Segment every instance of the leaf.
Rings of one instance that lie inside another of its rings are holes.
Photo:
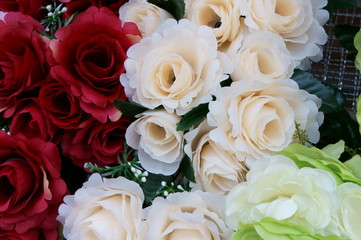
[[[329,11],[333,11],[338,9],[353,8],[360,7],[361,5],[361,3],[358,1],[360,0],[328,0],[328,5],[324,8],[327,9]]]
[[[356,118],[359,125],[359,131],[361,134],[361,95],[360,95],[357,100],[356,105]]]
[[[194,108],[183,116],[181,120],[177,124],[177,131],[185,131],[190,129],[190,128],[204,119],[209,111],[208,107],[208,103],[203,103],[205,104],[200,104],[200,105]]]
[[[148,0],[148,2],[153,4],[163,9],[171,14],[177,20],[179,20],[183,18],[185,10],[185,4],[183,0]]]
[[[353,174],[357,177],[361,179],[361,157],[358,155],[356,155],[349,160],[344,163],[348,168],[352,170]]]
[[[122,116],[132,119],[135,119],[135,116],[148,110],[150,109],[136,103],[133,103],[126,101],[118,99],[115,99],[114,104],[115,107],[122,112]]]
[[[322,99],[322,105],[320,110],[325,113],[329,113],[341,111],[344,109],[345,98],[342,92],[335,87],[322,82],[313,77],[310,73],[299,70],[296,70],[294,74],[291,78],[296,81],[301,89],[305,90],[310,93],[315,95]]]
[[[182,160],[180,166],[180,168],[185,177],[190,181],[195,183],[194,169],[193,169],[190,158],[186,155],[185,155]]]
[[[345,24],[339,24],[334,27],[333,30],[336,37],[336,38],[344,48],[350,51],[356,51],[356,49],[354,45],[354,40],[355,36],[360,29],[359,27]]]
[[[150,174],[146,177],[147,181],[143,183],[142,181],[140,184],[140,185],[143,191],[145,198],[145,202],[148,206],[150,204],[157,195],[157,192],[161,190],[162,188],[161,182],[163,181],[168,182],[166,181],[170,181],[173,179],[169,176],[165,176],[160,174],[154,174],[148,173]]]

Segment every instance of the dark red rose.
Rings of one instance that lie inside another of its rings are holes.
[[[126,52],[130,46],[140,39],[141,35],[137,27],[134,23],[125,23],[123,27],[121,22],[108,8],[101,8],[91,7],[85,12],[80,14],[69,26],[61,28],[56,32],[56,37],[60,40],[52,40],[51,44],[54,54],[55,60],[60,64],[52,69],[58,75],[62,76],[70,87],[72,94],[79,99],[81,108],[99,121],[105,123],[108,118],[113,121],[119,120],[121,114],[113,105],[114,99],[126,99],[123,88],[120,83],[119,76],[123,73],[125,69],[123,64],[127,57]]]
[[[42,110],[51,123],[58,127],[63,129],[76,128],[80,128],[84,127],[87,123],[90,115],[86,114],[80,106],[79,101],[72,93],[68,85],[63,85],[64,80],[65,76],[61,76],[63,72],[55,72],[52,68],[51,72],[51,76],[43,84],[40,90],[39,95],[39,104]],[[71,75],[68,77],[72,77]]]
[[[66,6],[68,10],[65,14],[68,19],[71,15],[77,12],[83,12],[87,9],[92,6],[99,7],[97,8],[105,7],[109,8],[117,17],[119,14],[119,8],[128,0],[71,0],[70,2],[66,4]]]
[[[10,132],[12,135],[21,134],[28,138],[41,138],[45,141],[50,141],[56,143],[58,143],[60,139],[60,132],[58,128],[53,124],[50,121],[44,114],[36,100],[38,99],[29,99],[29,103],[25,105],[25,106],[15,113],[10,124]]]
[[[87,127],[82,129],[66,131],[62,139],[62,147],[65,156],[69,157],[75,166],[83,167],[85,163],[90,162],[101,167],[117,163],[118,157],[124,150],[125,136],[126,129],[132,121],[125,118],[121,118],[116,122],[111,122],[109,121],[104,124],[97,121],[95,121]]]
[[[33,230],[40,231],[44,236],[44,238],[34,238],[47,240],[56,239],[56,228],[59,224],[56,220],[58,208],[68,191],[65,183],[60,177],[60,172],[61,164],[58,151],[56,145],[45,141],[39,138],[28,139],[22,135],[17,135],[13,136],[7,135],[4,131],[0,131],[0,229],[3,231],[14,231],[21,235]]]
[[[34,240],[47,239],[44,237],[48,236],[52,237],[48,239],[56,239],[56,235],[52,234],[54,236],[51,236],[46,233],[44,234],[42,230],[40,229],[33,229],[23,233],[19,233],[15,231],[4,231],[0,230],[0,239],[9,240]]]
[[[24,94],[28,97],[37,95],[36,89],[46,77],[48,72],[48,65],[46,56],[50,51],[43,39],[38,33],[38,29],[42,29],[41,24],[29,16],[24,15],[20,13],[7,13],[5,17],[4,21],[0,21],[0,112],[4,111],[4,117],[10,117],[15,111],[15,106],[18,100],[23,98]]]

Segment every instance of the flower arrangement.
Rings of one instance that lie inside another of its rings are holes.
[[[247,239],[300,239],[359,240],[361,235],[359,224],[361,217],[361,126],[361,97],[357,104],[356,120],[346,113],[343,94],[338,89],[315,79],[308,71],[313,63],[322,60],[322,47],[328,39],[323,27],[329,18],[329,12],[339,7],[359,7],[357,0],[342,4],[329,0],[128,0],[99,1],[85,0],[20,0],[2,0],[0,4],[0,129],[0,237],[4,239],[78,240],[83,239],[125,240],[194,239],[236,240]],[[361,33],[354,32],[352,39],[354,51],[361,51]],[[355,64],[360,70],[360,52],[355,56]],[[343,31],[334,31],[340,36]]]

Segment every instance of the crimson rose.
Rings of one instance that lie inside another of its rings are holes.
[[[141,35],[137,27],[134,23],[126,23],[122,26],[121,21],[108,8],[102,8],[90,7],[87,11],[78,15],[74,21],[69,26],[58,29],[56,33],[57,40],[52,40],[51,47],[53,50],[55,59],[59,65],[52,68],[54,73],[63,77],[63,78],[70,87],[72,94],[78,98],[80,103],[80,107],[99,121],[105,123],[108,118],[113,121],[119,120],[121,114],[113,105],[114,99],[126,99],[124,91],[119,81],[119,76],[123,73],[125,69],[123,64],[127,57],[126,52],[129,47],[140,39]]]
[[[48,72],[48,65],[46,56],[50,51],[43,39],[38,33],[38,29],[42,29],[41,24],[29,16],[24,15],[20,13],[14,13],[12,12],[5,15],[4,21],[0,21],[0,112],[4,112],[4,117],[10,117],[15,111],[17,101],[23,98],[23,95],[30,96],[37,96],[36,88],[40,86],[40,82],[45,79]]]
[[[30,231],[40,231],[43,238],[35,238],[47,240],[56,239],[56,228],[59,224],[56,220],[57,210],[67,192],[67,188],[65,183],[60,177],[60,171],[61,165],[58,151],[56,145],[45,142],[39,138],[29,139],[21,135],[9,136],[4,131],[0,131],[0,220],[0,228],[1,232],[15,232],[19,234],[25,234]]]
[[[73,14],[77,12],[82,12],[84,11],[88,8],[92,6],[98,7],[98,8],[102,7],[106,7],[113,11],[114,14],[118,16],[119,14],[119,8],[128,0],[71,0],[70,2],[66,4],[66,6],[68,10],[65,14],[65,15],[68,19]]]
[[[70,130],[66,131],[62,139],[62,146],[64,153],[64,155],[72,159],[73,164],[80,167],[83,167],[85,163],[90,162],[101,167],[117,163],[117,157],[124,151],[125,135],[126,130],[132,121],[122,117],[116,122],[111,122],[109,121],[104,124],[94,120],[88,127],[76,130]]]

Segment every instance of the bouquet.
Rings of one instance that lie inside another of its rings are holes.
[[[0,129],[0,239],[65,239],[69,240],[90,239],[118,240],[201,239],[227,240],[256,239],[305,239],[354,240],[361,239],[361,168],[360,145],[361,99],[357,103],[356,121],[345,111],[343,94],[334,87],[317,80],[308,72],[313,63],[322,60],[322,46],[327,42],[327,35],[323,27],[328,20],[330,12],[338,7],[359,7],[357,1],[337,5],[334,1],[320,0],[122,0],[104,1],[82,0],[1,0],[0,5]],[[360,68],[361,32],[352,36],[355,54],[355,65]]]

